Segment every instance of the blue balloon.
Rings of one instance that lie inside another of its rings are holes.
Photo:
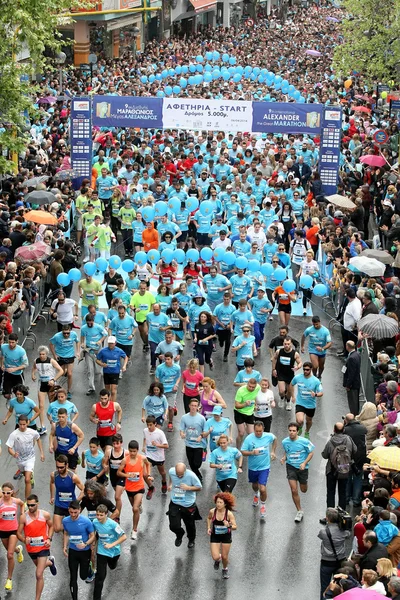
[[[182,74],[187,74],[188,72],[188,67],[187,65],[183,65],[182,68]]]
[[[261,75],[266,78],[268,75],[268,70],[264,68],[265,69],[261,69]]]
[[[282,81],[282,77],[279,75],[275,75],[274,80],[275,83],[281,83]]]
[[[228,71],[232,77],[236,72],[236,71],[235,67],[231,66],[228,69]]]
[[[135,254],[135,257],[134,257],[137,264],[142,267],[143,266],[147,263],[147,256],[146,252],[142,251],[140,251]]]
[[[212,249],[209,247],[203,247],[200,252],[200,256],[202,260],[207,261],[211,260],[213,253]]]
[[[259,271],[260,267],[260,263],[259,261],[255,259],[251,259],[248,263],[248,270],[252,272],[256,272]]]
[[[200,212],[203,216],[207,216],[211,215],[214,210],[214,205],[211,201],[207,200],[206,201],[202,201],[199,208]]]
[[[161,81],[162,79],[163,78],[161,73],[156,73],[155,77],[157,81]]]
[[[225,53],[222,56],[222,61],[225,62],[225,63],[229,61],[229,55]]]
[[[165,90],[165,94],[168,96],[172,95],[173,91],[171,86],[166,86],[164,92]]]
[[[302,287],[304,289],[309,289],[312,287],[313,283],[313,278],[309,275],[302,275],[300,278],[300,283],[299,281],[300,287]]]
[[[289,94],[293,93],[295,91],[295,87],[291,84],[288,86],[288,90]]]
[[[147,206],[142,209],[141,210],[142,217],[143,219],[146,223],[154,220],[155,216],[155,211],[153,207],[151,206]]]
[[[109,259],[109,266],[115,269],[117,269],[119,268],[121,264],[121,260],[119,256],[117,255],[112,255]]]
[[[223,258],[222,260],[229,266],[235,264],[236,259],[236,255],[231,251],[226,251],[223,256]]]
[[[327,288],[325,284],[319,283],[321,284],[318,284],[314,287],[313,292],[316,296],[321,297],[323,297],[327,295]]]
[[[66,273],[62,272],[57,275],[57,282],[59,285],[64,287],[69,285],[71,281],[69,275]],[[93,265],[94,269],[93,273],[86,273],[89,274],[87,275],[92,274],[96,271],[96,267],[94,263],[86,263],[85,268],[88,264]]]
[[[188,84],[191,85],[196,85],[196,80],[194,76],[190,76],[188,79]]]
[[[299,100],[301,96],[301,94],[299,90],[295,90],[295,92],[293,94],[294,99]]]
[[[175,213],[179,212],[181,208],[181,201],[179,198],[175,197],[171,197],[168,201],[168,208],[174,212]]]
[[[255,81],[257,79],[257,75],[255,73],[251,73],[250,75],[250,79],[251,81]]]
[[[74,282],[80,281],[80,280],[82,277],[82,275],[79,269],[77,268],[72,268],[68,273],[70,280]],[[104,259],[96,259],[99,260],[104,260],[106,264],[106,269],[107,267],[107,261]],[[96,263],[98,269],[101,270],[97,264],[97,260]]]
[[[268,263],[263,263],[260,268],[261,273],[266,277],[270,277],[271,275],[274,271],[272,264]]]
[[[244,68],[244,72],[247,73],[251,73],[252,71],[252,67],[248,65]]]
[[[202,64],[198,64],[196,67],[196,70],[198,73],[202,73],[204,70],[204,68]]]
[[[286,279],[288,280],[284,281],[282,286],[285,292],[289,293],[293,292],[296,288],[296,282],[291,279]]]
[[[182,77],[179,81],[179,84],[182,89],[185,89],[186,88],[188,83],[187,79],[183,78]]]
[[[204,68],[205,71],[207,72],[211,72],[213,69],[212,65],[208,64],[206,64]]]
[[[158,90],[157,93],[157,97],[164,97],[165,95],[163,91],[162,90]]]
[[[159,251],[155,249],[151,249],[147,254],[147,257],[149,261],[153,264],[157,264],[159,262],[160,258],[160,253]],[[136,258],[137,254],[135,257]]]
[[[244,71],[244,70],[243,66],[239,65],[235,67],[236,73],[238,73],[242,75]]]
[[[175,74],[175,70],[174,68],[170,68],[168,71],[168,75],[171,77],[173,77]]]
[[[145,82],[146,84],[148,80],[147,76],[143,75],[145,76],[141,76],[140,79],[140,81],[145,84]]]
[[[200,85],[203,81],[203,76],[200,74],[198,74],[194,76],[195,82],[196,85]]]
[[[259,83],[263,83],[264,79],[264,77],[260,74],[257,78],[257,80]]]
[[[182,72],[182,67],[179,65],[178,64],[175,68],[175,73],[176,75],[180,75]]]
[[[190,249],[186,252],[186,257],[188,261],[198,262],[200,256],[198,250],[194,248]]]
[[[125,259],[122,263],[122,269],[127,273],[131,272],[134,268],[134,262],[130,259]]]
[[[84,271],[87,275],[91,276],[95,273],[97,269],[95,263],[91,262],[89,262],[84,265]],[[68,283],[69,281],[69,276],[68,278]],[[67,283],[66,285],[68,285]]]
[[[213,255],[214,259],[218,262],[219,262],[224,259],[223,258],[225,253],[225,249],[222,247],[218,247],[214,250]]]
[[[277,280],[278,281],[280,282],[286,279],[287,275],[285,268],[279,267],[276,269],[275,270],[274,275]]]
[[[260,74],[261,70],[259,67],[254,67],[256,68],[253,68],[252,72],[257,76]]]
[[[220,53],[217,51],[215,51],[212,53],[212,57],[214,61],[218,61],[220,57]]]
[[[243,76],[239,73],[235,73],[233,77],[233,81],[236,83],[240,82],[240,81],[242,77]]]
[[[196,65],[194,64],[190,64],[189,66],[189,70],[191,73],[195,73],[196,71]]]
[[[282,87],[287,87],[289,86],[289,82],[285,79],[283,79],[282,82]]]
[[[168,208],[167,202],[159,200],[161,201],[157,201],[154,206],[155,214],[157,217],[161,217],[165,215],[166,215]]]
[[[248,260],[247,258],[243,256],[240,256],[236,258],[235,264],[238,269],[246,269],[248,265]]]
[[[173,253],[173,259],[179,264],[180,264],[184,263],[185,259],[185,253],[183,249],[176,249]]]
[[[298,99],[299,103],[305,103],[306,101],[306,99],[302,96],[300,96],[299,101]]]
[[[193,212],[197,210],[199,206],[199,200],[195,197],[191,196],[186,200],[185,204],[187,209],[191,212]]]
[[[174,95],[178,95],[179,94],[181,90],[180,86],[176,85],[174,86],[173,87],[173,93]]]
[[[161,74],[163,79],[166,79],[167,78],[169,74],[167,69],[164,69]]]
[[[162,260],[166,263],[169,264],[172,262],[173,258],[174,251],[171,249],[170,249],[167,248],[162,251],[161,256]]]
[[[201,63],[205,60],[204,59],[202,55],[198,55],[197,57],[196,55],[196,62]]]
[[[213,78],[211,73],[209,72],[205,72],[203,77],[204,81],[204,82],[209,83],[211,82]],[[240,81],[240,77],[239,75],[239,79]]]
[[[232,76],[228,73],[230,72],[224,72],[222,75],[222,76],[224,80],[224,81],[228,81],[231,77]]]
[[[205,57],[206,55],[206,60],[208,61],[212,61],[213,59],[213,53],[211,52],[206,52]]]
[[[236,58],[235,56],[231,56],[230,58],[229,56],[229,64],[231,65],[235,65],[236,63]]]
[[[149,75],[149,79],[148,77],[150,83],[153,83],[156,79],[155,75],[153,74]]]
[[[107,260],[105,258],[99,257],[95,262],[96,266],[99,271],[104,272],[107,270],[108,264]]]

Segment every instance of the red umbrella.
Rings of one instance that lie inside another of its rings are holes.
[[[371,109],[364,106],[356,106],[355,108],[354,106],[354,111],[357,112],[368,113],[368,115],[371,111]]]
[[[27,262],[30,261],[41,260],[47,258],[51,253],[52,248],[44,242],[40,241],[33,244],[19,247],[15,252],[15,257]]]
[[[361,157],[360,158],[360,162],[367,165],[375,167],[381,167],[385,165],[386,164],[386,160],[381,156],[373,155],[366,155]]]

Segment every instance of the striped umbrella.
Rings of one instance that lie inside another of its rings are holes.
[[[399,330],[398,322],[392,318],[382,314],[370,314],[360,319],[357,326],[359,331],[362,331],[364,335],[368,336],[375,340],[378,340],[393,337],[398,334]]]
[[[388,447],[382,446],[376,448],[371,451],[368,457],[370,460],[371,464],[377,464],[380,468],[396,471],[400,471],[400,448],[396,446],[390,446]]]

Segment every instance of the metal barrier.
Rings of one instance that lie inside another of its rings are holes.
[[[32,322],[35,322],[40,319],[45,317],[41,315],[41,311],[46,299],[45,294],[45,280],[41,279],[37,287],[38,289],[38,293],[33,305],[34,309],[32,313],[28,308],[24,310],[19,317],[13,318],[12,322],[13,332],[17,334],[19,339],[19,344],[23,346],[29,341],[35,346],[37,339],[35,334],[32,329]]]

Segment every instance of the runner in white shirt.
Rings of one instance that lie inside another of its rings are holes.
[[[15,458],[17,462],[18,468],[24,474],[25,480],[25,499],[31,494],[33,478],[33,474],[35,462],[35,442],[39,446],[41,461],[44,462],[45,458],[40,438],[38,431],[28,427],[28,419],[26,415],[20,415],[18,423],[18,428],[12,432],[7,440],[6,444],[9,454]]]
[[[165,449],[170,448],[166,437],[164,433],[161,429],[156,427],[156,421],[155,417],[149,415],[146,419],[146,423],[147,427],[143,430],[143,445],[142,450],[151,465],[156,467],[161,476],[162,482],[161,490],[163,494],[167,494],[167,488],[166,473],[164,465],[165,459]],[[155,489],[154,485],[150,486],[146,495],[146,499],[150,500],[151,499]]]

